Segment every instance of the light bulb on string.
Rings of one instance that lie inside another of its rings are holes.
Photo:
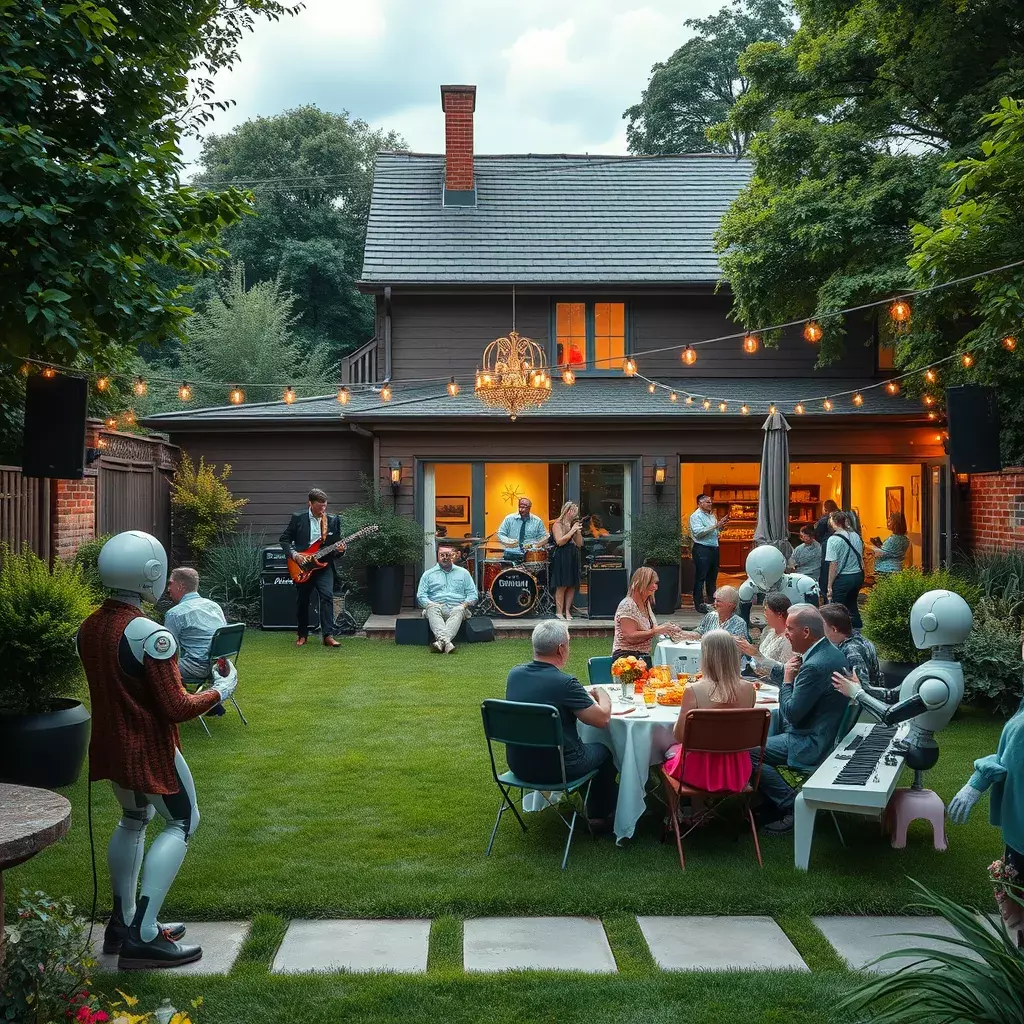
[[[183,382],[178,389],[178,396],[179,400],[185,402],[190,401],[193,395],[192,389],[188,383]]]
[[[692,366],[697,360],[697,354],[691,345],[687,345],[681,353],[681,360],[685,365]]]
[[[929,383],[934,383],[938,380],[938,375],[934,369],[928,368],[924,373],[925,380]]]
[[[795,414],[802,415],[805,411],[805,407],[803,403],[798,402],[795,406],[794,409]]]
[[[704,410],[706,411],[710,409],[711,403],[709,399],[705,398],[702,404]]]
[[[46,366],[42,372],[42,376],[47,379],[53,379],[58,374],[55,368],[51,366]]]
[[[965,352],[961,357],[961,365],[967,370],[973,366],[975,361],[971,352]]]
[[[823,329],[817,321],[810,320],[805,323],[803,330],[803,336],[806,341],[813,344],[820,342],[823,336]]]
[[[885,385],[885,390],[889,395],[894,396],[900,392],[900,384],[895,380],[890,380]]]
[[[727,411],[727,404],[725,401],[721,401],[718,406],[719,412],[724,413]]]
[[[351,393],[347,386],[343,386],[339,388],[337,395],[337,402],[342,405],[347,405],[351,398]]]
[[[891,320],[894,332],[902,334],[908,331],[911,314],[910,304],[904,299],[897,299],[890,304],[888,312]]]
[[[852,397],[852,402],[855,407],[859,407],[863,405],[864,401],[864,397],[861,393],[857,392]]]
[[[649,393],[653,395],[656,391],[656,387],[655,383],[651,382],[648,386]]]
[[[392,397],[392,390],[389,384],[384,384],[380,391],[380,397],[383,402],[389,402]]]
[[[569,365],[563,368],[561,375],[561,379],[564,385],[571,386],[575,383],[576,375]]]
[[[749,406],[745,404],[742,404],[740,410],[742,415],[748,415],[750,411]]]
[[[283,391],[282,400],[287,404],[293,404],[296,400],[296,394],[293,387],[289,386]]]
[[[774,403],[769,405],[769,414],[773,415],[778,411]]]
[[[229,400],[232,404],[239,405],[244,403],[245,397],[244,391],[240,387],[236,386],[229,391]]]
[[[1017,339],[1012,335],[1007,335],[1001,340],[1002,347],[1009,352],[1014,352],[1017,347]]]
[[[105,425],[107,428],[112,430],[117,428],[118,422],[116,417],[110,415],[105,421]]]
[[[694,401],[693,396],[688,394],[685,399],[685,405],[692,405]]]
[[[134,394],[139,397],[142,397],[146,395],[148,391],[148,386],[145,380],[140,377],[135,380],[133,387]]]
[[[927,418],[932,421],[938,420],[938,412],[932,410],[927,413]]]
[[[23,362],[20,367],[20,372],[23,376],[28,377],[33,371],[32,365],[28,362]]]
[[[830,412],[834,409],[834,404],[830,398],[826,398],[823,403],[823,407],[826,412]]]
[[[127,425],[134,425],[136,421],[136,418],[133,410],[129,409],[124,415],[124,419]]]
[[[109,388],[109,378],[102,376],[97,379],[96,384],[97,391],[101,392],[106,392]]]
[[[625,376],[632,377],[637,373],[637,365],[634,359],[630,357],[626,357],[623,362],[622,369]]]
[[[450,397],[456,398],[460,391],[460,387],[453,374],[447,386],[447,391]],[[565,376],[563,373],[563,381],[565,381]],[[570,381],[566,383],[572,383]]]
[[[672,391],[669,396],[671,402],[675,402],[678,400],[678,396],[676,392]]]
[[[936,400],[934,396],[927,393],[922,396],[922,402],[926,407],[930,407],[934,406]]]
[[[742,343],[743,351],[748,354],[752,354],[756,353],[759,347],[759,336],[755,333],[749,333],[743,336]]]

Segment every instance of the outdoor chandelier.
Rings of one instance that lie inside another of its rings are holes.
[[[490,343],[483,352],[481,369],[476,372],[475,393],[479,400],[489,407],[504,409],[513,422],[525,408],[542,406],[550,397],[552,384],[542,348],[531,339],[521,336],[513,329],[509,334]]]

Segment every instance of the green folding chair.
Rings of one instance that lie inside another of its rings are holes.
[[[218,628],[212,637],[210,651],[210,676],[204,681],[197,685],[196,692],[213,684],[216,662],[221,658],[225,658],[235,664],[241,648],[245,630],[245,623],[230,623]],[[244,725],[249,725],[233,693],[228,699],[238,713]],[[198,719],[208,736],[212,735],[203,715]]]
[[[598,685],[611,686],[614,681],[610,670],[614,659],[610,656],[590,657],[587,662],[589,683],[593,686]]]
[[[506,810],[512,810],[524,833],[528,830],[515,803],[521,803],[526,789],[564,794],[572,809],[571,819],[567,818],[560,805],[549,801],[569,831],[561,866],[565,870],[578,816],[582,815],[590,828],[586,813],[586,804],[596,769],[579,778],[567,780],[565,771],[563,729],[558,709],[550,705],[513,702],[489,698],[481,704],[483,726],[491,762],[492,775],[501,795],[497,816],[485,854],[490,856],[501,819]],[[512,771],[498,772],[492,743],[510,744],[542,750],[557,750],[562,780],[541,783],[522,781]],[[512,789],[519,789],[518,799],[512,797]]]

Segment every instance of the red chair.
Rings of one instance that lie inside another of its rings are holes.
[[[683,725],[680,775],[685,776],[686,757],[692,753],[722,754],[738,753],[760,748],[762,764],[770,723],[770,712],[767,708],[756,707],[749,709],[693,709],[686,714]],[[749,822],[759,865],[763,867],[756,827],[750,803],[760,784],[760,767],[754,778],[739,792],[710,792],[694,788],[668,775],[663,766],[662,773],[670,825],[675,835],[681,867],[685,871],[682,838],[716,814],[716,808],[725,798],[735,796],[740,799],[742,813]],[[698,797],[704,800],[704,809],[690,820],[685,832],[681,833],[678,813],[681,797]]]

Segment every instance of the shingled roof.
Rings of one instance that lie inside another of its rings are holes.
[[[377,156],[362,275],[363,285],[430,283],[650,283],[705,284],[721,278],[712,238],[726,210],[750,177],[749,161],[709,154],[650,157],[545,155],[475,156],[476,205],[443,206],[444,156],[384,151]]]

